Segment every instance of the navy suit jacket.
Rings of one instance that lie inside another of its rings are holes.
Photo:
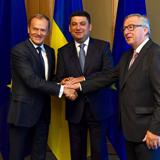
[[[54,50],[48,46],[44,45],[46,52],[48,60],[48,64],[49,68],[48,73],[48,80],[43,79],[42,76],[41,66],[42,64],[40,61],[39,56],[37,52],[32,43],[28,40],[25,41],[19,44],[12,49],[11,59],[12,79],[12,93],[9,111],[8,118],[8,123],[14,124],[19,126],[30,127],[34,125],[38,120],[42,112],[45,114],[45,117],[48,122],[50,121],[50,94],[54,95],[58,95],[60,86],[51,80],[54,78],[55,63]]]
[[[75,44],[76,43],[72,42],[59,49],[58,54],[57,71],[56,76],[58,80],[59,81],[60,81],[64,78],[69,77],[75,77],[84,76],[87,80],[92,78],[105,71],[111,70],[112,66],[112,61],[109,43],[104,41],[90,38],[89,44],[86,57],[85,60],[84,73],[82,73],[77,53],[76,49]],[[81,92],[78,93],[78,97],[75,101],[71,101],[67,99],[66,100],[66,119],[70,122],[77,123],[81,120],[85,104],[85,102],[89,102],[90,109],[94,116],[97,120],[102,120],[108,118],[113,113],[114,109],[109,107],[107,104],[111,97],[107,97],[106,95],[109,91],[106,89],[101,89],[94,92],[89,92],[91,93],[84,94]]]

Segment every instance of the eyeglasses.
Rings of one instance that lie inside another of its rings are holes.
[[[123,30],[123,33],[126,29],[130,31],[136,30],[134,29],[138,27],[143,27],[145,25],[141,25],[131,24],[127,26],[124,26],[122,30]]]

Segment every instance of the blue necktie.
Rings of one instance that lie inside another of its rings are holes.
[[[35,49],[37,49],[39,54],[38,54],[40,59],[41,65],[42,77],[45,78],[45,67],[44,60],[42,56],[42,51],[41,53],[42,49],[40,46]]]
[[[82,71],[83,72],[84,71],[85,57],[85,52],[84,48],[85,44],[81,44],[80,46],[79,44],[80,49],[79,54],[79,60]]]

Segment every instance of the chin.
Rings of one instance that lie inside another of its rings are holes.
[[[134,43],[130,40],[126,41],[128,45],[132,45]]]
[[[37,45],[41,45],[43,43],[40,41],[35,41],[33,42]]]
[[[83,40],[78,38],[75,40],[80,43],[84,41]]]

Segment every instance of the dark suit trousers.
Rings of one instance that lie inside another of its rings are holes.
[[[148,149],[145,143],[138,143],[134,142],[126,141],[126,146],[127,156],[127,160],[159,160],[160,158],[160,148],[159,148],[156,150]]]
[[[91,160],[108,160],[107,154],[106,133],[106,121],[97,121],[90,110],[89,105],[90,104],[86,103],[82,119],[81,120],[79,123],[70,123],[69,121],[69,132],[70,136],[71,154],[71,160],[87,160],[86,152],[87,148],[87,131],[89,130],[90,141],[91,151]]]
[[[34,127],[26,127],[16,126],[12,124],[9,125],[9,133],[10,145],[10,149],[9,160],[24,160],[24,158],[27,154],[29,151],[31,154],[31,159],[34,160],[45,160],[46,154],[47,143],[48,133],[49,124],[45,120],[42,116],[41,116],[39,120]]]

